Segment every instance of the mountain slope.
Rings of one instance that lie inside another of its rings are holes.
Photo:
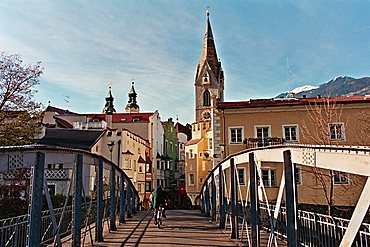
[[[302,98],[304,94],[307,98],[311,98],[316,97],[319,95],[322,97],[335,96],[353,96],[370,95],[370,77],[365,77],[356,79],[351,77],[343,76],[333,78],[328,82],[320,85],[316,88],[308,85],[303,87],[309,88],[306,90],[300,90],[302,87],[292,90],[292,92],[297,91],[296,96],[298,98]],[[285,98],[290,95],[287,93],[283,93],[279,95],[278,94],[277,98]]]

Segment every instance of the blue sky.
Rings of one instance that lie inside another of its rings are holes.
[[[247,100],[254,98],[274,97],[280,93],[306,84],[317,85],[328,81],[335,76],[346,75],[356,77],[370,76],[370,1],[272,0],[238,1],[234,0],[214,1],[197,0],[97,1],[37,1],[1,0],[0,5],[0,50],[12,54],[20,54],[27,65],[41,60],[45,69],[38,88],[36,99],[46,105],[50,99],[52,105],[81,113],[101,113],[109,84],[112,85],[115,107],[118,112],[123,112],[128,99],[127,95],[133,77],[142,113],[159,110],[163,120],[178,116],[181,123],[194,122],[194,80],[196,68],[200,57],[205,26],[205,8],[209,6],[212,27],[217,49],[225,74],[225,101]],[[289,83],[287,73],[287,56],[290,64]]]

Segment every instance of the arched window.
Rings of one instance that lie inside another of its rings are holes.
[[[210,92],[207,90],[206,89],[203,95],[203,106],[210,106],[211,104],[210,96]]]

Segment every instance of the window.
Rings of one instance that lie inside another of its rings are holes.
[[[298,125],[292,125],[288,126],[283,126],[284,140],[285,138],[286,142],[297,142],[298,140]]]
[[[210,96],[210,92],[207,90],[205,90],[203,94],[203,106],[209,106],[211,105]]]
[[[238,144],[242,143],[243,137],[243,128],[241,127],[230,127],[229,130],[229,143],[232,144]]]
[[[237,169],[238,171],[238,180],[240,185],[245,185],[245,169],[243,168],[239,168]]]
[[[130,159],[124,159],[124,169],[131,169],[131,164]]]
[[[330,140],[338,140],[342,141],[345,140],[344,129],[344,124],[342,123],[331,123],[333,124],[329,124],[330,136]]]
[[[256,126],[255,129],[255,135],[257,138],[264,139],[269,137],[270,135],[270,126]]]
[[[145,185],[145,190],[149,192],[151,191],[151,182],[146,182]]]
[[[160,161],[157,160],[157,169],[160,169]]]
[[[193,154],[194,156],[193,151],[193,149],[189,149],[189,153],[190,155],[189,154],[191,160],[192,159],[194,158]]]
[[[194,174],[189,174],[189,185],[194,185]]]
[[[143,173],[142,165],[139,165],[139,173]]]
[[[203,177],[200,177],[200,182],[202,185],[203,181]]]
[[[48,169],[63,169],[63,163],[55,163],[53,164],[48,164]]]
[[[213,142],[212,138],[209,138],[208,147],[209,150],[212,150],[213,148],[213,144],[212,146]]]
[[[47,184],[49,194],[51,195],[49,196],[55,196],[56,194],[56,184]]]
[[[334,178],[334,184],[348,184],[348,174],[343,172],[335,171],[334,170],[334,175],[333,180]]]
[[[145,170],[147,173],[150,172],[150,168],[151,168],[150,164],[145,164],[146,167]]]
[[[277,185],[276,176],[276,170],[274,169],[262,169],[262,177],[263,185],[266,187],[273,187]]]

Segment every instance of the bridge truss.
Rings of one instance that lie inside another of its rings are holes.
[[[201,190],[201,208],[212,220],[217,222],[222,229],[229,230],[231,238],[239,239],[249,246],[261,246],[260,230],[264,228],[269,234],[267,246],[278,246],[278,238],[286,240],[289,246],[370,246],[370,225],[362,223],[370,204],[370,149],[366,147],[361,147],[302,145],[281,145],[261,148],[249,149],[230,156],[225,159],[211,171],[205,181]],[[364,177],[364,184],[354,211],[350,220],[343,219],[319,214],[298,210],[299,195],[297,188],[296,165],[301,167],[314,168],[336,171]],[[280,166],[282,171],[280,183],[276,185],[277,191],[276,199],[273,204],[269,200],[261,169],[264,162],[274,162]],[[238,174],[239,167],[243,167],[249,171],[249,177],[244,191],[241,187]]]
[[[101,156],[86,151],[66,148],[52,147],[40,145],[33,145],[29,146],[0,147],[0,172],[2,176],[2,183],[12,180],[12,175],[19,169],[30,169],[24,178],[30,181],[28,214],[10,219],[0,220],[0,246],[41,246],[49,244],[56,246],[62,246],[63,237],[71,235],[71,246],[84,246],[85,239],[89,238],[89,243],[99,242],[103,241],[103,232],[104,224],[108,225],[109,230],[116,230],[116,222],[125,223],[125,217],[132,217],[139,205],[139,196],[129,177],[115,164]],[[64,188],[62,192],[65,196],[64,207],[55,209],[52,203],[48,185],[50,181],[57,183],[57,187]],[[42,211],[43,196],[47,200],[48,210]],[[64,168],[56,169],[49,169],[56,165]]]

